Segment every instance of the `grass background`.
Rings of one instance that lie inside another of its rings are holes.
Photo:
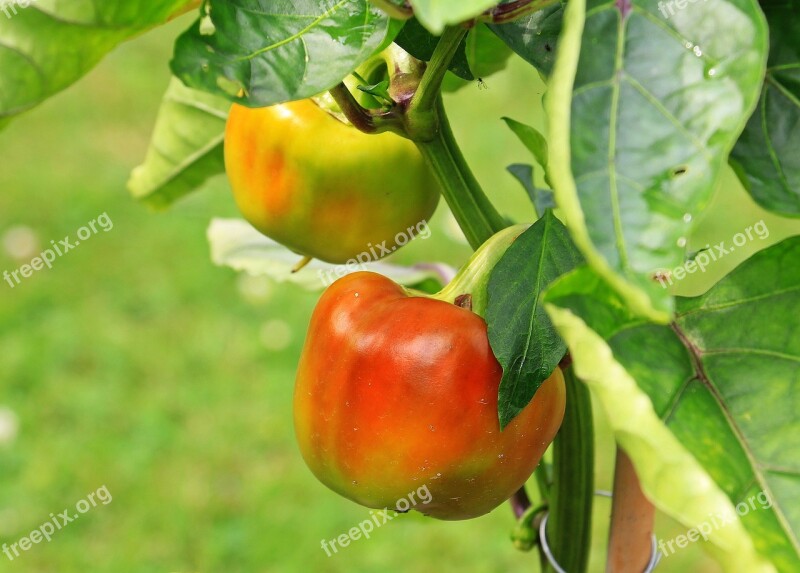
[[[115,224],[13,289],[0,282],[0,426],[16,418],[18,432],[0,431],[0,543],[12,543],[105,484],[114,497],[12,562],[0,554],[0,571],[48,572],[366,572],[370,571],[469,572],[538,571],[536,555],[516,552],[507,539],[513,523],[507,506],[470,522],[444,523],[410,515],[395,520],[328,559],[319,545],[368,518],[368,510],[335,496],[316,481],[302,463],[292,435],[291,402],[294,372],[315,295],[211,266],[204,233],[211,216],[236,216],[225,178],[219,178],[166,213],[153,213],[132,201],[123,188],[129,172],[143,157],[166,82],[172,39],[188,22],[184,18],[121,47],[76,86],[15,121],[0,136],[0,270],[15,270],[39,251],[106,212]],[[534,215],[522,192],[502,167],[530,159],[499,119],[503,114],[541,126],[541,85],[532,71],[515,61],[509,72],[487,79],[488,90],[470,86],[448,100],[455,131],[482,182],[503,212],[527,221]],[[721,241],[763,217],[772,231],[769,239],[750,246],[760,249],[799,229],[796,223],[771,217],[741,198],[737,182],[729,175],[722,181],[713,216],[702,221],[689,246]],[[469,252],[443,207],[433,224],[434,236],[405,248],[399,258],[441,260],[460,265]],[[666,560],[660,571],[717,571],[696,545]],[[744,250],[678,285],[685,294],[701,291],[747,255]],[[614,449],[598,411],[598,486],[609,487]],[[598,500],[592,571],[602,570],[608,503]],[[659,519],[659,536],[669,539],[683,531],[667,519]]]

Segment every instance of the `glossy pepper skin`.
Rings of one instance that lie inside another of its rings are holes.
[[[386,241],[385,247],[392,251],[397,233],[415,236],[407,230],[430,218],[438,203],[439,191],[430,171],[413,143],[395,134],[367,135],[333,117],[309,99],[265,108],[248,108],[234,103],[229,116],[225,136],[225,166],[236,202],[243,216],[259,231],[298,253],[332,263],[343,263]]]
[[[530,404],[500,433],[497,409],[497,394],[502,371],[489,346],[485,321],[470,311],[436,299],[410,296],[403,288],[377,273],[361,272],[342,277],[326,290],[313,313],[299,367],[294,396],[295,429],[303,457],[316,477],[331,489],[356,502],[371,508],[395,508],[396,502],[426,484],[433,501],[413,508],[427,515],[446,520],[466,519],[484,515],[509,498],[529,478],[562,422],[565,402],[564,380],[559,368],[545,381]]]

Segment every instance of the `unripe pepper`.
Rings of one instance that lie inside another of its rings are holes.
[[[394,508],[397,501],[425,485],[431,493],[431,502],[413,508],[435,518],[454,520],[484,515],[510,497],[528,479],[556,434],[564,415],[565,395],[564,379],[559,368],[544,382],[529,405],[501,432],[498,417],[498,391],[502,370],[489,345],[486,323],[479,315],[451,303],[411,293],[380,274],[361,272],[343,277],[326,290],[313,313],[297,376],[294,403],[295,428],[302,455],[313,473],[327,486],[353,501],[372,508]]]
[[[439,188],[414,143],[392,133],[368,135],[340,121],[309,99],[270,107],[251,109],[234,103],[229,116],[225,136],[225,158],[226,170],[236,202],[243,216],[259,231],[300,254],[332,263],[343,263],[360,255],[391,252],[413,236],[413,229],[431,217],[439,201]],[[396,240],[399,233],[404,233],[403,243]]]

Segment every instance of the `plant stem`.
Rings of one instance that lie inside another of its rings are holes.
[[[517,525],[511,535],[512,541],[517,549],[521,551],[529,551],[539,542],[538,531],[542,520],[547,512],[547,504],[538,504],[540,505],[527,507],[522,513],[517,516]]]
[[[551,493],[551,487],[550,478],[548,475],[548,468],[542,459],[534,472],[534,475],[540,495],[541,499],[546,502],[549,502]]]
[[[461,42],[469,31],[465,27],[453,26],[445,29],[415,92],[409,103],[404,115],[406,133],[417,145],[431,167],[439,182],[443,193],[458,223],[471,246],[476,249],[497,232],[508,226],[507,222],[501,217],[484,193],[465,160],[456,142],[444,109],[441,94],[442,81]]]
[[[411,139],[417,141],[436,138],[438,120],[436,110],[441,94],[441,88],[444,78],[461,42],[469,31],[465,27],[455,26],[446,28],[437,45],[413,97],[409,103],[405,115],[406,129]]]
[[[645,570],[652,556],[652,536],[655,514],[655,509],[652,503],[645,497],[631,460],[622,449],[618,446],[615,469],[614,489],[607,566],[608,573],[640,573]]]
[[[343,82],[329,90],[329,92],[343,113],[353,126],[365,133],[379,133],[390,131],[400,134],[405,135],[401,119],[391,111],[374,113],[361,106]]]
[[[469,260],[443,289],[430,297],[452,304],[457,304],[465,295],[469,295],[471,310],[476,314],[485,318],[488,304],[488,285],[491,272],[513,242],[527,229],[528,225],[521,224],[508,227],[499,232],[494,234],[477,248]]]
[[[567,392],[566,409],[563,424],[554,442],[554,475],[547,531],[547,537],[555,559],[567,573],[586,573],[590,548],[591,521],[594,486],[594,443],[591,404],[588,388],[576,378],[571,367],[564,371]],[[555,572],[549,564],[546,571]]]
[[[439,123],[439,128],[433,140],[415,142],[433,170],[442,188],[442,192],[467,239],[471,246],[476,249],[493,235],[509,225],[499,214],[486,196],[465,160],[456,142],[445,113],[440,97],[436,106]]]
[[[514,514],[517,519],[521,518],[523,515],[532,505],[527,493],[525,486],[523,485],[509,500]]]

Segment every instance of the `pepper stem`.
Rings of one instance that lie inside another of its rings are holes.
[[[504,229],[491,237],[476,251],[452,281],[436,294],[427,296],[453,304],[464,300],[464,295],[470,295],[471,305],[471,310],[481,316],[485,316],[488,300],[488,285],[491,271],[517,237],[527,229],[529,225],[521,224]]]
[[[440,98],[437,102],[439,128],[434,139],[429,141],[415,141],[418,147],[434,172],[440,184],[442,192],[456,219],[471,246],[476,249],[493,235],[508,226],[508,222],[499,214],[485,194],[463,156],[456,142]]]

